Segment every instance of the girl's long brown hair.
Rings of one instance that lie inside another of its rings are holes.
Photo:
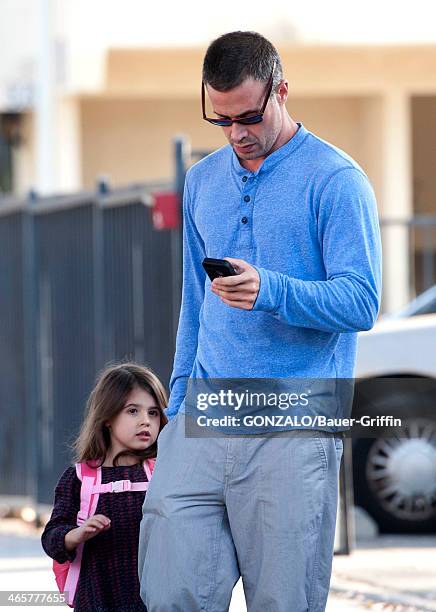
[[[139,387],[149,393],[155,400],[160,412],[159,433],[168,421],[164,410],[167,406],[167,397],[165,389],[157,376],[149,368],[130,362],[114,364],[106,368],[98,375],[95,387],[91,393],[87,403],[86,415],[79,434],[72,446],[75,454],[75,462],[92,462],[103,465],[110,445],[110,432],[105,423],[117,415],[124,407],[127,397],[134,388]],[[157,453],[157,440],[150,447],[141,451],[123,451],[117,454],[113,461],[114,467],[121,455],[129,455],[138,457],[138,463],[149,458],[155,458]]]

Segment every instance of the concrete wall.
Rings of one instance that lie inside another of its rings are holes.
[[[101,173],[109,174],[112,183],[122,183],[152,179],[171,178],[174,173],[173,165],[172,140],[175,134],[182,133],[189,134],[194,145],[213,149],[222,145],[220,130],[209,129],[200,117],[201,110],[197,103],[185,100],[99,99],[95,97],[82,100],[81,111],[82,159],[82,180],[84,185],[88,187],[93,185],[97,175]]]
[[[413,163],[414,207],[415,213],[436,215],[436,96],[417,96],[412,99],[412,123]]]
[[[33,113],[28,112],[22,115],[21,132],[22,140],[20,146],[14,149],[14,156],[13,160],[14,166],[14,193],[21,196],[26,194],[29,190],[35,184],[36,172],[35,145],[35,123]]]
[[[434,94],[436,87],[436,45],[364,46],[290,45],[278,47],[283,63],[285,76],[289,80],[291,95],[371,95],[399,87],[409,91]],[[205,48],[112,49],[108,52],[106,72],[106,93],[123,93],[145,97],[182,97],[191,98],[199,96],[202,60]]]
[[[61,192],[70,192],[79,190],[82,185],[82,174],[81,147],[82,133],[80,123],[80,104],[78,98],[60,97],[56,102],[54,115],[51,120],[55,123],[54,164],[54,191]],[[36,188],[37,173],[36,160],[37,150],[36,141],[37,135],[35,116],[32,112],[22,113],[21,133],[22,141],[19,147],[14,149],[14,193],[18,195],[26,194],[32,188]]]

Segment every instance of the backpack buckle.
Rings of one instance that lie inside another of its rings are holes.
[[[129,480],[118,480],[120,481],[115,481],[111,483],[112,485],[112,492],[117,493],[123,492],[131,490],[131,481]]]

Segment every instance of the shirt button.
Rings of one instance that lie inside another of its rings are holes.
[[[245,224],[248,222],[248,218],[244,216],[241,220],[242,223]]]
[[[249,202],[250,200],[250,196],[246,195],[244,198],[245,203],[246,202]]]
[[[248,177],[247,176],[243,176],[242,179],[243,182],[245,183],[248,179]]]

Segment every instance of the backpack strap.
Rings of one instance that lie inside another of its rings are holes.
[[[77,523],[79,526],[95,513],[99,497],[98,493],[93,491],[94,486],[101,483],[101,468],[91,467],[85,463],[76,464],[76,473],[79,479],[82,483],[81,488],[80,508],[77,517]],[[71,562],[66,580],[64,589],[68,596],[68,605],[73,606],[79,578],[84,543],[80,543],[76,549],[76,555],[73,561]]]
[[[93,486],[91,492],[92,494],[97,493],[117,493],[131,491],[146,491],[148,488],[148,482],[133,482],[133,483],[129,480],[120,480],[107,483]]]
[[[99,496],[97,487],[101,484],[102,474],[101,466],[97,468],[88,465],[87,463],[83,463],[79,464],[76,464],[76,472],[79,479],[82,483],[81,490],[81,500],[80,509],[77,518],[77,524],[80,525],[84,523],[89,517],[95,514]]]
[[[148,480],[150,482],[155,465],[155,459],[148,459],[144,462],[143,466]]]
[[[147,491],[154,467],[155,460],[150,459],[145,461],[143,465],[147,478],[147,482],[131,482],[130,480],[126,479],[103,484],[99,483],[93,484],[89,484],[91,488],[86,493],[90,495],[104,493],[118,493],[130,491]],[[85,484],[85,480],[84,478],[82,488]]]

